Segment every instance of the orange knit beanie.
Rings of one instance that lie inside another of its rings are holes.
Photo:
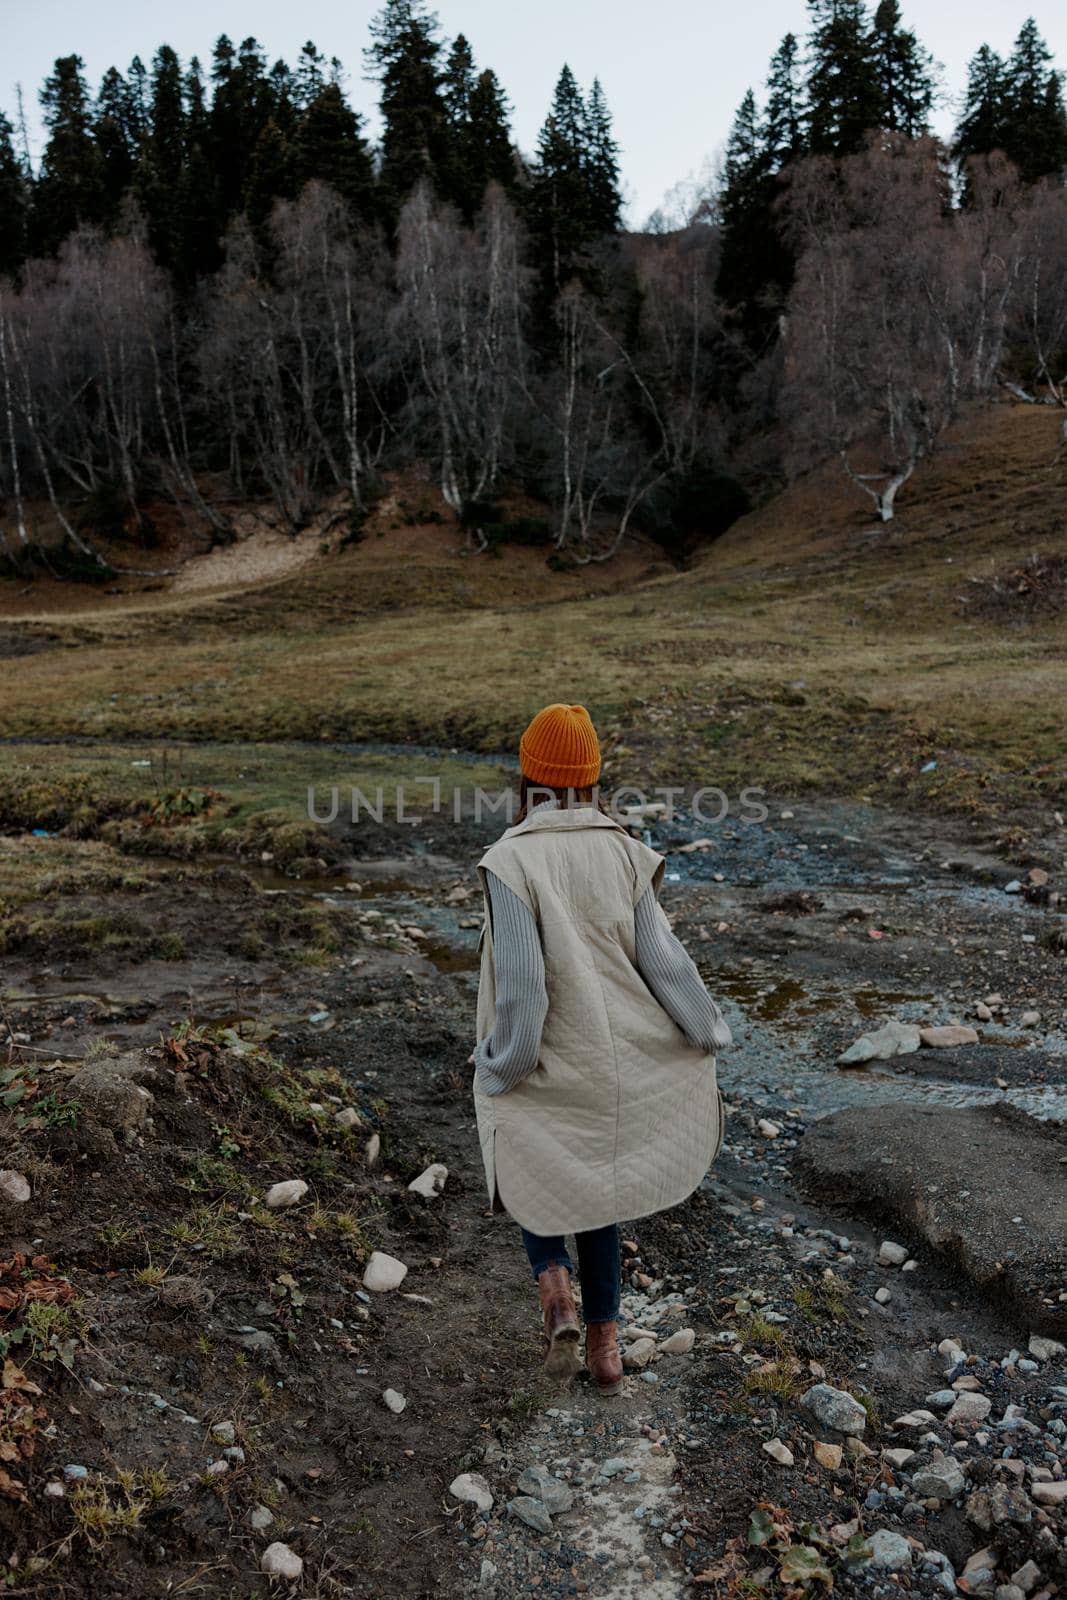
[[[522,736],[519,748],[519,759],[522,772],[530,781],[558,788],[580,788],[594,785],[600,773],[600,752],[596,731],[584,706],[557,703],[545,707],[533,719]]]

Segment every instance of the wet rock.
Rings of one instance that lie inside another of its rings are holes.
[[[391,1388],[387,1388],[382,1394],[383,1403],[392,1412],[398,1415],[403,1412],[407,1405],[407,1399],[403,1394]]]
[[[677,1330],[662,1342],[659,1348],[663,1352],[669,1354],[688,1354],[692,1349],[695,1342],[695,1331],[691,1328],[682,1328]]]
[[[851,1394],[821,1382],[809,1389],[801,1398],[800,1404],[825,1427],[850,1436],[859,1437],[864,1433],[867,1419],[865,1410]]]
[[[428,1199],[434,1198],[442,1193],[448,1176],[448,1168],[442,1163],[433,1163],[408,1185],[408,1190],[417,1193]]]
[[[910,1544],[904,1536],[889,1529],[882,1528],[867,1537],[866,1542],[871,1552],[870,1556],[859,1564],[864,1569],[872,1568],[889,1571],[908,1571],[912,1563],[912,1553]]]
[[[762,1443],[762,1450],[773,1460],[784,1467],[792,1467],[794,1463],[794,1455],[781,1439],[776,1438]]]
[[[881,1029],[862,1035],[838,1058],[838,1065],[859,1065],[872,1060],[888,1060],[900,1055],[914,1053],[920,1047],[920,1031],[916,1026],[891,1019]]]
[[[957,1461],[941,1452],[936,1452],[931,1462],[913,1473],[911,1483],[914,1492],[921,1497],[951,1500],[963,1491],[965,1484],[964,1475]]]
[[[929,1048],[955,1048],[979,1042],[979,1036],[973,1028],[958,1023],[919,1029],[920,1038],[923,1045]]]
[[[397,1288],[407,1275],[408,1269],[404,1263],[384,1252],[373,1251],[364,1270],[362,1281],[364,1288],[374,1293],[387,1292]]]
[[[539,1532],[548,1533],[552,1531],[551,1519],[547,1510],[540,1500],[528,1495],[521,1495],[508,1502],[508,1511],[529,1526]]]
[[[487,1512],[492,1508],[494,1497],[485,1478],[481,1474],[468,1472],[458,1475],[449,1486],[449,1492],[457,1499],[465,1503],[474,1504],[479,1510]]]
[[[885,1239],[880,1245],[877,1258],[880,1265],[887,1266],[902,1266],[907,1259],[908,1255],[907,1249],[898,1243]]]
[[[261,1571],[266,1575],[279,1577],[293,1581],[301,1577],[303,1570],[303,1560],[287,1545],[281,1542],[274,1542],[264,1550],[260,1563]]]
[[[656,1350],[656,1340],[649,1338],[639,1338],[627,1346],[623,1356],[623,1365],[630,1370],[639,1370],[645,1368],[648,1364]]]
[[[1029,1352],[1040,1361],[1049,1361],[1067,1354],[1067,1346],[1057,1340],[1037,1335],[1031,1335],[1028,1345]]]
[[[29,1201],[31,1194],[31,1188],[24,1175],[14,1169],[2,1169],[0,1173],[0,1201],[4,1201],[14,1204],[21,1204]]]
[[[266,1192],[265,1203],[269,1209],[285,1209],[299,1203],[308,1192],[308,1185],[304,1180],[294,1179],[276,1183]]]
[[[571,1509],[573,1502],[573,1492],[568,1485],[541,1466],[533,1465],[524,1470],[518,1481],[517,1487],[523,1495],[536,1498],[550,1515],[554,1515]]]

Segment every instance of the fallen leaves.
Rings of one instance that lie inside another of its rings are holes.
[[[24,1253],[18,1252],[7,1260],[0,1262],[0,1313],[21,1313],[31,1303],[59,1305],[68,1304],[76,1298],[75,1290],[67,1280],[56,1275],[57,1269],[47,1256],[37,1255],[28,1261]]]

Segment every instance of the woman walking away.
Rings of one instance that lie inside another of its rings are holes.
[[[549,1373],[567,1379],[578,1370],[580,1332],[564,1235],[574,1233],[586,1334],[585,1363],[601,1394],[617,1394],[623,1377],[617,1337],[621,1277],[618,1224],[677,1205],[697,1187],[722,1144],[723,1105],[717,1086],[714,1050],[730,1043],[730,1031],[657,901],[665,861],[600,809],[593,793],[601,765],[597,735],[584,706],[552,704],[535,716],[519,742],[522,784],[520,817],[482,857],[479,870],[485,901],[474,1067],[474,1095],[487,1182],[494,1210],[506,1210],[518,1223],[540,1295]]]

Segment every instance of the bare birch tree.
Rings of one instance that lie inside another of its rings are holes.
[[[870,497],[882,522],[893,519],[896,496],[922,459],[932,453],[966,400],[987,392],[995,366],[988,353],[1000,346],[1005,300],[990,295],[983,279],[989,259],[948,203],[947,180],[934,142],[881,135],[864,154],[842,163],[836,173],[826,162],[804,163],[795,172],[792,201],[795,233],[802,250],[788,313],[782,410],[791,434],[790,462],[795,470],[835,453],[852,481]]]
[[[440,490],[447,504],[461,516],[493,493],[512,452],[512,430],[525,382],[526,355],[521,316],[527,276],[520,262],[518,226],[502,189],[490,184],[475,230],[465,230],[454,212],[436,203],[427,184],[418,185],[400,215],[396,264],[399,298],[393,326],[397,352],[407,382],[409,418],[416,435],[433,451]]]

